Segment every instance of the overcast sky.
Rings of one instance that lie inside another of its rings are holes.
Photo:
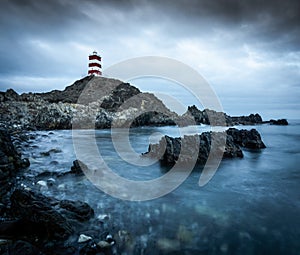
[[[197,0],[134,1],[64,0],[0,0],[0,26],[1,30],[0,47],[0,91],[11,87],[19,93],[31,91],[48,91],[54,89],[61,89],[87,74],[87,56],[95,49],[102,55],[104,69],[120,61],[135,57],[146,56],[163,56],[176,59],[194,68],[203,76],[216,92],[225,110],[230,114],[248,114],[252,112],[260,112],[266,118],[275,117],[300,118],[300,1],[296,0]],[[153,91],[157,89],[163,91],[161,85],[153,86],[152,82],[139,80],[136,85],[145,90]],[[172,89],[172,85],[165,83],[165,88]],[[185,103],[189,103],[188,96],[184,96]]]

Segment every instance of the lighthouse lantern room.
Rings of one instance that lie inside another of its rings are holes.
[[[102,76],[102,72],[101,67],[102,69],[101,62],[101,56],[96,53],[98,52],[94,51],[90,56],[89,54],[88,75]]]

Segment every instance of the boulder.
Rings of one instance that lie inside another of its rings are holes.
[[[234,142],[235,143],[243,147],[253,149],[259,149],[266,148],[265,144],[263,142],[259,133],[256,129],[246,130],[244,129],[240,130],[233,128],[229,128],[226,132],[228,133],[226,134],[232,137]]]
[[[226,130],[226,134],[219,132],[205,132],[200,135],[192,135],[174,138],[166,135],[160,140],[158,144],[150,144],[148,150],[144,155],[158,159],[162,162],[171,165],[177,163],[187,163],[196,162],[202,164],[206,162],[210,154],[211,153],[215,153],[211,156],[223,154],[223,158],[243,158],[243,153],[240,147],[244,147],[254,149],[258,149],[265,148],[265,146],[258,131],[254,129],[249,130],[240,130],[233,128]],[[214,150],[211,151],[212,139],[214,139]],[[226,137],[226,141],[224,145],[224,137]]]
[[[238,144],[235,143],[232,137],[227,137],[224,150],[221,149],[224,144],[224,134],[216,133],[212,136],[212,132],[205,132],[200,135],[186,136],[182,138],[173,138],[168,136],[164,136],[159,142],[158,144],[149,144],[148,152],[144,155],[157,158],[162,162],[167,164],[182,163],[187,163],[196,162],[202,164],[204,164],[207,160],[211,150],[212,141],[212,137],[215,139],[214,142],[215,147],[214,148],[213,153],[217,154],[222,153],[224,158],[243,157],[243,153]]]
[[[65,217],[55,208],[59,203],[54,199],[49,198],[40,194],[25,190],[18,189],[13,192],[11,199],[11,207],[12,215],[23,224],[30,226],[34,226],[33,231],[30,231],[28,236],[24,237],[31,241],[34,237],[36,235],[42,238],[42,237],[48,240],[61,240],[65,239],[74,232],[74,229],[66,217]],[[15,235],[18,236],[18,233]]]

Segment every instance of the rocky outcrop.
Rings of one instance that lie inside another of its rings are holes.
[[[14,178],[19,170],[29,166],[29,162],[28,159],[22,159],[20,154],[16,150],[12,142],[10,134],[6,129],[0,129],[0,203],[4,199],[8,192],[11,188],[14,182]]]
[[[2,238],[18,240],[23,240],[36,245],[40,248],[45,246],[46,243],[53,242],[62,245],[64,240],[68,238],[73,234],[81,230],[81,223],[88,221],[94,217],[94,211],[88,204],[79,201],[59,200],[45,196],[41,194],[22,189],[16,189],[11,196],[11,197],[10,220],[0,223],[0,237]]]
[[[144,155],[151,157],[157,158],[162,162],[168,164],[196,162],[202,164],[206,162],[211,151],[212,139],[214,139],[214,149],[212,153],[223,154],[223,158],[243,158],[243,153],[240,147],[255,149],[265,148],[265,146],[261,139],[260,134],[254,129],[248,131],[231,128],[226,131],[226,138],[225,149],[224,146],[224,134],[220,133],[205,132],[200,135],[186,136],[182,138],[173,138],[165,135],[159,142],[158,144],[150,144],[148,150]]]
[[[231,128],[227,130],[227,135],[232,137],[234,142],[235,143],[243,147],[253,149],[259,149],[266,148],[265,144],[263,142],[259,133],[256,129],[252,129],[249,131],[244,129],[240,130],[233,128]]]
[[[288,121],[285,119],[280,119],[276,120],[272,119],[268,122],[272,125],[288,125]]]
[[[213,110],[208,109],[204,109],[203,111],[199,110],[194,104],[193,106],[189,106],[187,111],[183,116],[183,117],[191,115],[195,120],[196,124],[204,124],[218,126],[223,126],[244,125],[251,125],[262,124],[263,122],[262,118],[258,113],[254,114],[250,114],[249,116],[233,116],[235,117],[230,116],[225,113],[221,112],[217,112]]]
[[[167,125],[177,125],[181,126],[205,124],[215,126],[252,125],[267,123],[279,125],[286,125],[287,121],[283,119],[279,120],[263,121],[259,114],[251,114],[248,116],[238,116],[233,117],[221,112],[208,109],[200,110],[195,106],[189,106],[187,112],[181,116],[169,110],[163,103],[163,102],[150,93],[144,93],[129,84],[119,80],[102,77],[88,76],[65,88],[63,91],[55,90],[45,93],[25,93],[19,96],[14,90],[10,89],[5,92],[0,92],[0,124],[3,123],[8,127],[16,129],[36,130],[69,129],[73,128],[84,129],[100,129],[114,127],[160,126]]]
[[[0,122],[15,129],[38,130],[64,129],[79,128],[109,128],[113,125],[114,127],[150,125],[168,125],[175,122],[172,120],[177,117],[176,113],[170,111],[160,100],[150,93],[143,93],[128,83],[124,83],[118,80],[101,77],[88,76],[76,82],[62,91],[55,90],[47,93],[30,93],[19,95],[11,89],[6,92],[1,92],[0,97]]]
[[[251,114],[247,116],[238,116],[230,117],[233,126],[234,125],[251,125],[262,124],[263,122],[262,117],[257,113],[255,114]]]

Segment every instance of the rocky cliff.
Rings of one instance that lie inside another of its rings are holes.
[[[136,88],[127,83],[114,79],[102,77],[89,76],[77,81],[73,85],[66,87],[63,91],[55,90],[45,93],[25,93],[19,96],[14,90],[10,89],[5,92],[0,92],[0,122],[3,126],[11,128],[11,127],[28,130],[71,129],[73,126],[77,128],[108,128],[112,126],[118,127],[125,126],[156,125],[170,125],[174,124],[173,118],[177,118],[177,114],[169,110],[160,100],[150,93],[142,93]]]

